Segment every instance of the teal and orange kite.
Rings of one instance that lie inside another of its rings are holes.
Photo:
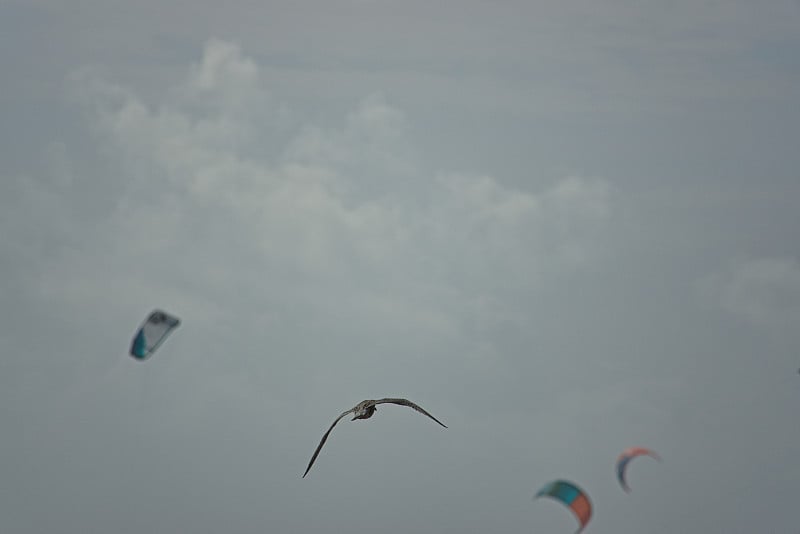
[[[545,496],[553,498],[562,502],[569,507],[580,523],[580,527],[577,533],[580,533],[588,523],[592,515],[592,506],[588,496],[585,492],[571,482],[560,480],[556,480],[548,483],[537,492],[533,499]]]

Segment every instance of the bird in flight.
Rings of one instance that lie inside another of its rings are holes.
[[[352,420],[360,419],[367,419],[373,416],[377,409],[375,405],[386,403],[390,403],[409,407],[429,417],[445,428],[447,427],[432,415],[416,404],[406,399],[400,398],[385,398],[377,400],[366,400],[362,401],[352,408],[339,415],[323,436],[308,465],[303,477],[304,478],[310,470],[332,430],[341,419],[351,413],[355,414]]]

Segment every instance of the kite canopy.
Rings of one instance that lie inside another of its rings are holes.
[[[627,467],[630,461],[639,456],[646,455],[660,461],[661,459],[655,451],[641,447],[632,447],[623,451],[617,459],[616,466],[617,477],[620,484],[626,492],[631,492],[630,488],[627,484],[625,476]]]
[[[592,515],[592,506],[587,494],[577,486],[570,482],[562,480],[556,480],[548,483],[537,492],[533,499],[545,496],[551,497],[562,502],[570,508],[580,523],[579,533],[583,530],[588,523]]]
[[[160,310],[154,310],[147,318],[138,330],[133,339],[130,350],[130,355],[139,360],[144,360],[148,358],[180,323],[179,319]]]

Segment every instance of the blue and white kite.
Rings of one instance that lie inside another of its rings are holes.
[[[150,357],[153,353],[168,336],[172,331],[180,325],[180,320],[177,318],[159,310],[154,310],[147,318],[138,330],[132,342],[130,350],[130,355],[139,360],[144,360]]]

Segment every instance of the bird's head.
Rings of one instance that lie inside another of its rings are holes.
[[[353,421],[357,419],[366,419],[371,417],[377,410],[376,406],[372,405],[368,405],[358,409],[354,412],[354,416],[352,420]]]

